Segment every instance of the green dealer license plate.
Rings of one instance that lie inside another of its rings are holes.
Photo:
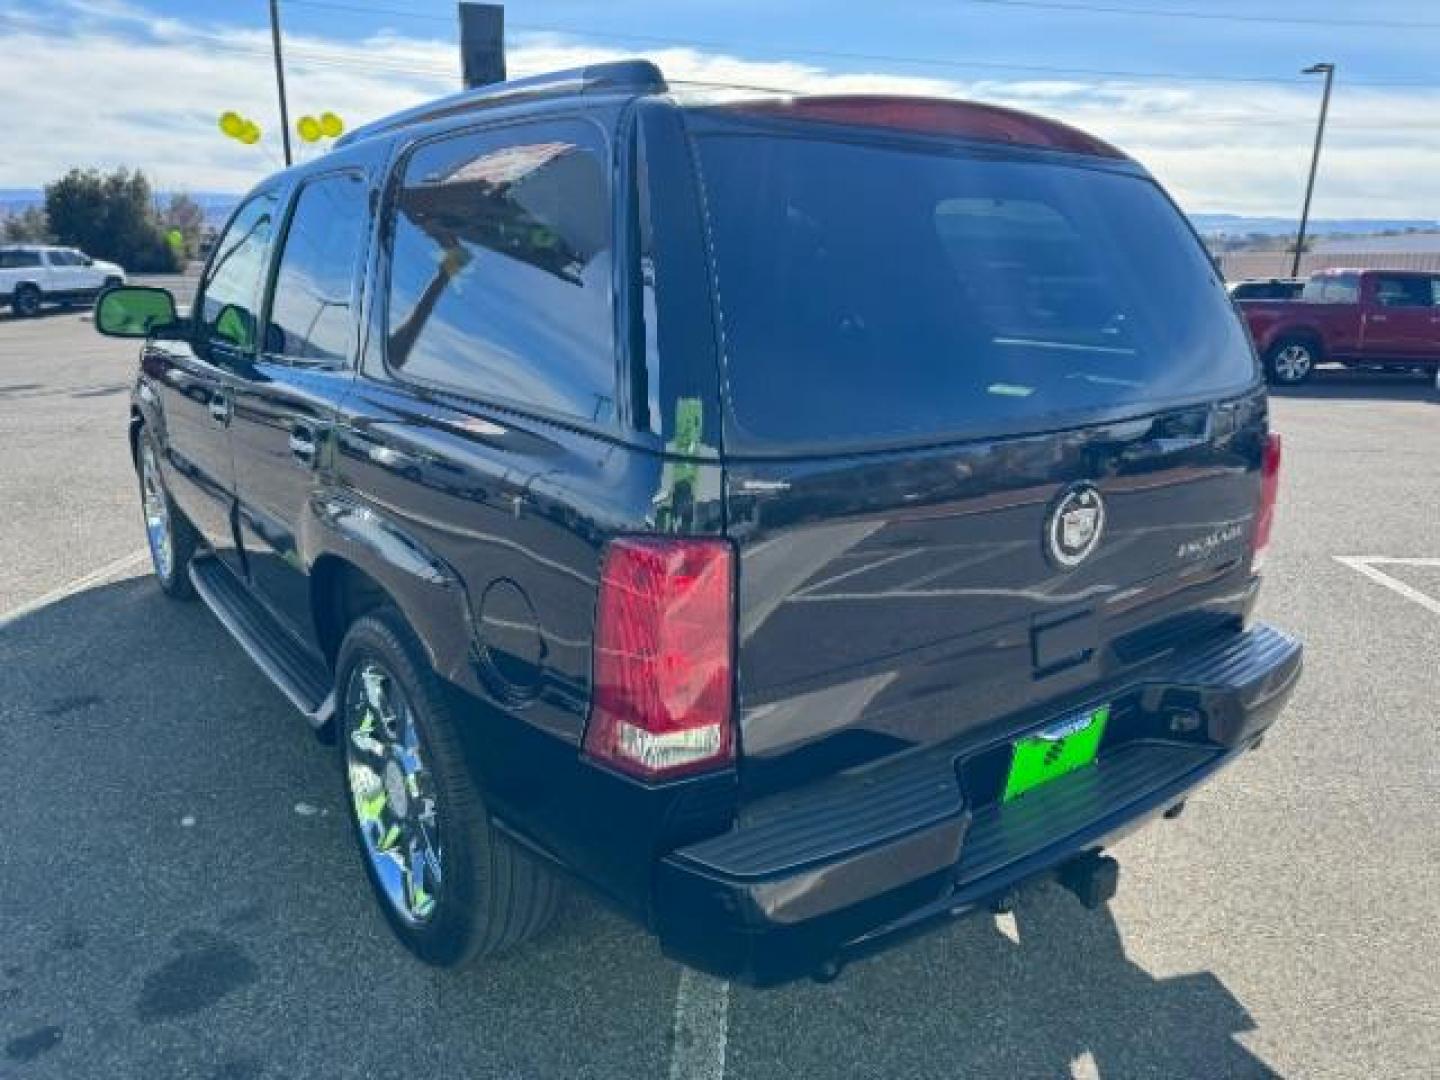
[[[1018,740],[1014,745],[1012,760],[1002,800],[1007,802],[1035,788],[1093,762],[1109,718],[1110,707],[1106,705],[1068,718],[1047,728],[1040,733]]]

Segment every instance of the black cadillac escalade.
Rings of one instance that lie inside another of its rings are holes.
[[[1054,875],[1092,905],[1114,891],[1113,837],[1167,811],[1262,738],[1299,677],[1300,644],[1251,617],[1274,510],[1280,455],[1254,353],[1204,249],[1153,178],[1119,151],[1073,128],[1014,111],[950,100],[849,96],[682,102],[648,62],[624,62],[502,84],[382,119],[260,185],[234,211],[183,317],[164,291],[118,287],[97,304],[100,331],[144,339],[129,426],[154,568],[166,593],[202,599],[336,752],[364,868],[396,935],[423,960],[444,966],[519,944],[552,918],[558,879],[580,879],[657,935],[668,953],[703,970],[762,983],[836,971],[848,959],[948,916],[1002,904],[1025,882]]]

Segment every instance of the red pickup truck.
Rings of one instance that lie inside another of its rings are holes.
[[[1349,365],[1376,365],[1408,367],[1440,367],[1440,273],[1406,271],[1329,269],[1311,276],[1297,300],[1237,300],[1272,383],[1292,385],[1308,380],[1318,362],[1333,361]]]

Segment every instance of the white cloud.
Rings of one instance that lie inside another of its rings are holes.
[[[0,186],[38,186],[73,165],[143,167],[161,188],[241,191],[279,164],[280,155],[268,30],[196,25],[161,19],[116,0],[70,0],[33,14],[0,18],[0,49],[5,54],[6,148],[0,156]],[[1066,79],[962,80],[882,72],[839,74],[810,63],[753,61],[685,48],[645,50],[674,82],[690,80],[810,92],[875,91],[963,97],[1019,107],[1063,119],[1118,145],[1149,166],[1188,210],[1287,215],[1294,213],[1303,188],[1317,103],[1317,86],[1268,84],[1085,82]],[[1317,217],[1434,217],[1440,207],[1440,123],[1440,92],[1415,88],[1353,88],[1339,85],[1316,200]],[[454,42],[383,34],[358,42],[292,35],[286,41],[292,116],[333,108],[353,125],[458,88],[458,58]],[[633,55],[629,50],[531,34],[514,40],[508,61],[515,76]],[[260,148],[247,148],[221,137],[214,123],[225,108],[254,117],[267,132]]]

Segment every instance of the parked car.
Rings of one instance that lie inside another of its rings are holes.
[[[1227,288],[1232,300],[1285,300],[1297,298],[1301,293],[1305,283],[1303,279],[1293,279],[1272,278],[1247,280],[1230,284]]]
[[[1302,646],[1252,615],[1275,507],[1280,457],[1255,356],[1203,246],[1143,168],[1097,139],[1040,117],[967,102],[851,96],[686,105],[648,62],[621,62],[498,85],[416,108],[355,131],[324,156],[266,180],[240,204],[219,241],[185,320],[162,289],[118,288],[96,306],[100,332],[144,338],[129,428],[155,574],[172,597],[198,594],[336,752],[354,834],[382,912],[417,957],[444,966],[518,945],[553,918],[558,877],[585,881],[691,966],[760,984],[820,973],[925,925],[1006,902],[1020,885],[1054,875],[1092,906],[1116,887],[1108,840],[1169,811],[1260,740],[1297,682]]]
[[[45,303],[65,305],[92,301],[103,289],[126,283],[125,271],[114,263],[95,259],[73,248],[32,245],[0,245],[0,305],[8,303],[16,316],[32,316],[39,313]]]
[[[1309,379],[1320,362],[1413,369],[1440,365],[1440,274],[1410,271],[1330,269],[1312,275],[1299,298],[1291,301],[1248,301],[1240,306],[1272,382],[1294,386]]]

